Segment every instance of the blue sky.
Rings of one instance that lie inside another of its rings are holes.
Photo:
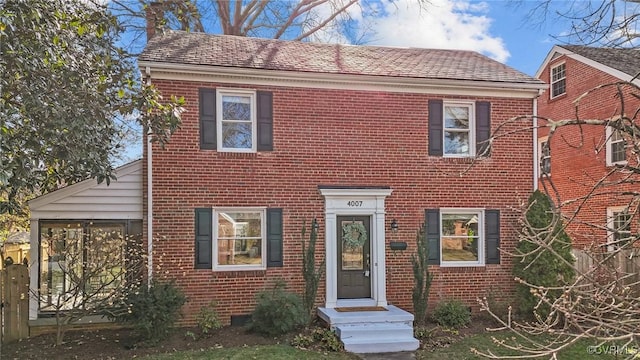
[[[417,11],[417,0],[369,0],[378,3],[379,7],[385,10],[375,21],[375,33],[367,44],[374,45],[475,50],[528,74],[533,76],[553,45],[559,42],[551,36],[565,33],[570,25],[551,16],[548,21],[536,25],[534,20],[528,18],[528,13],[537,3],[533,1],[507,1],[491,0],[487,1],[467,0],[431,0],[429,5],[425,10]],[[554,7],[566,7],[571,2],[565,1],[553,2]]]

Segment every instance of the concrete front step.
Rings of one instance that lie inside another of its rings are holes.
[[[335,326],[336,333],[341,339],[356,338],[380,339],[397,338],[413,338],[413,327],[405,324],[406,323],[390,323],[379,323],[355,324],[343,324]]]
[[[356,353],[382,353],[414,351],[419,347],[419,341],[413,337],[413,315],[394,306],[390,305],[385,307],[388,311],[368,311],[338,312],[334,309],[318,308],[318,314],[336,333],[345,346],[345,350]]]

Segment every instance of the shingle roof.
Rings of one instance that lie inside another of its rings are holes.
[[[534,84],[542,84],[541,81],[473,51],[343,45],[288,41],[176,31],[166,31],[151,38],[138,61],[196,65],[208,65],[228,67],[318,73],[364,75],[415,78],[486,81]]]
[[[559,45],[560,47],[614,69],[621,71],[631,76],[637,75],[640,71],[640,51],[632,48],[602,48],[577,45]]]

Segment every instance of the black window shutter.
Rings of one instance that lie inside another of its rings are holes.
[[[257,151],[273,151],[273,97],[271,92],[259,91],[257,93]]]
[[[200,269],[212,269],[212,264],[212,208],[195,208],[195,268]]]
[[[433,265],[440,265],[440,214],[438,209],[425,209],[426,237],[428,245],[428,264]]]
[[[491,106],[490,102],[478,101],[476,104],[476,147],[477,155],[486,156],[490,156],[489,140],[491,135],[491,125],[490,118]]]
[[[428,121],[429,143],[429,155],[438,156],[443,156],[443,100],[430,99],[428,103],[428,109],[429,117]]]
[[[500,264],[500,253],[499,249],[500,243],[500,210],[485,210],[485,227],[486,259],[486,264]]]
[[[271,208],[267,210],[267,267],[283,267],[283,223],[282,208]]]
[[[199,105],[200,127],[200,149],[216,149],[216,90],[207,88],[199,88]]]

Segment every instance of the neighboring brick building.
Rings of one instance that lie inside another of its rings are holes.
[[[326,309],[349,306],[393,304],[411,312],[413,277],[410,257],[416,250],[416,232],[426,220],[434,282],[430,294],[432,306],[442,299],[457,298],[477,310],[476,298],[488,294],[509,299],[514,284],[511,272],[512,259],[497,249],[513,250],[517,240],[518,208],[534,189],[534,131],[521,131],[498,139],[478,159],[475,155],[487,147],[489,134],[512,117],[534,113],[534,100],[545,84],[475,52],[319,44],[169,31],[153,36],[138,61],[145,80],[155,85],[164,96],[183,96],[187,103],[181,127],[164,149],[154,144],[144,155],[145,239],[152,232],[154,253],[154,273],[175,278],[190,300],[184,309],[186,323],[193,322],[197,309],[215,299],[224,322],[253,311],[256,294],[282,277],[293,291],[303,293],[301,227],[316,218],[319,228],[317,261],[326,260],[326,272],[318,292],[317,305]],[[407,243],[407,250],[390,250],[391,242]],[[343,245],[344,233],[352,233],[350,246]],[[507,124],[503,131],[516,130],[522,124]]]
[[[626,164],[637,166],[637,157],[633,156],[625,139],[611,126],[601,125],[572,125],[559,128],[549,141],[548,128],[543,127],[538,131],[539,140],[540,166],[537,172],[541,175],[540,187],[551,184],[555,187],[551,192],[565,202],[561,210],[569,223],[568,231],[574,242],[574,247],[580,248],[593,244],[607,246],[611,251],[613,242],[629,235],[632,225],[629,220],[636,206],[631,195],[622,193],[628,190],[637,191],[638,176],[619,169]],[[538,99],[538,115],[554,120],[577,119],[588,120],[617,120],[623,114],[638,124],[635,113],[639,108],[640,102],[631,93],[633,87],[626,85],[602,87],[607,84],[630,82],[636,86],[640,83],[635,77],[640,69],[640,52],[635,49],[612,49],[570,45],[553,47],[535,76],[551,85]],[[599,86],[603,88],[588,93]]]

